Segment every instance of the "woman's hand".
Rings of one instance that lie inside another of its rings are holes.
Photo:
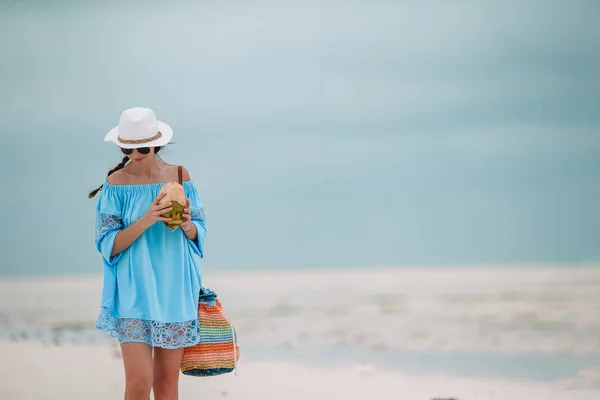
[[[189,199],[186,199],[187,205],[182,215],[182,223],[180,226],[186,236],[191,240],[195,240],[197,232],[196,233],[196,228],[192,221],[191,214],[191,210],[189,207],[191,203],[190,203]]]
[[[145,227],[149,227],[158,221],[167,222],[171,221],[173,219],[164,217],[161,215],[172,210],[172,206],[171,203],[159,204],[158,203],[167,193],[160,193],[153,201],[151,205],[146,212],[140,219],[144,221],[147,226]]]
[[[193,225],[191,217],[191,209],[189,208],[190,204],[190,203],[189,199],[186,199],[186,205],[187,205],[183,212],[182,217],[182,224],[180,225],[181,229],[185,232],[189,232],[193,227]]]
[[[157,196],[153,201],[151,205],[144,215],[128,227],[118,232],[115,238],[111,255],[114,256],[130,247],[132,243],[140,237],[144,232],[148,228],[158,221],[168,222],[172,218],[165,218],[160,215],[173,209],[170,203],[158,205],[159,200],[167,194],[163,193]]]

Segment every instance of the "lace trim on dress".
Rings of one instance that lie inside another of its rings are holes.
[[[191,218],[197,220],[205,220],[205,218],[204,207],[199,208],[201,209],[193,210],[191,212]]]
[[[95,240],[98,241],[103,237],[110,231],[122,229],[124,226],[121,218],[117,216],[111,214],[107,214],[98,212],[97,214],[95,230]]]
[[[120,343],[131,342],[145,343],[153,347],[159,347],[169,349],[188,347],[195,345],[200,341],[200,329],[198,319],[188,321],[168,323],[156,321],[133,318],[116,318],[111,315],[108,308],[102,307],[100,314],[96,322],[96,328],[105,332],[109,333],[112,337],[117,338]]]

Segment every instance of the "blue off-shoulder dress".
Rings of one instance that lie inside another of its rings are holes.
[[[170,349],[192,346],[199,342],[198,299],[202,278],[199,259],[203,258],[206,233],[204,206],[192,181],[183,182],[185,193],[190,202],[192,220],[197,229],[197,238],[193,241],[188,239],[180,228],[171,232],[160,220],[152,225],[128,248],[115,256],[111,254],[117,233],[139,219],[147,210],[164,184],[112,185],[105,181],[97,205],[95,240],[96,247],[103,257],[103,286],[100,312],[95,327],[109,333],[121,343],[130,342],[145,343],[152,346]]]

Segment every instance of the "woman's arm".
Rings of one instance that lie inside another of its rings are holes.
[[[187,238],[192,241],[196,239],[197,235],[197,230],[195,226],[191,220],[191,212],[189,207],[191,204],[188,198],[188,203],[186,209],[185,207],[183,218],[183,222],[180,227],[184,233]],[[182,167],[182,180],[183,182],[192,180],[191,179],[190,175],[186,168]]]
[[[111,255],[111,257],[116,255],[130,247],[144,232],[147,229],[155,223],[159,221],[166,222],[171,221],[171,218],[165,218],[161,215],[172,210],[172,207],[170,203],[159,205],[158,201],[167,194],[163,192],[158,195],[153,201],[151,205],[145,214],[125,229],[123,229],[116,234]]]
[[[143,234],[145,230],[154,223],[150,221],[143,217],[142,217],[126,228],[118,232],[115,238],[112,251],[111,253],[111,257],[116,255],[125,250],[129,247]]]
[[[191,221],[191,217],[189,217],[189,213],[185,215],[187,215],[189,219],[187,220],[188,224],[184,222],[181,226],[181,228],[188,239],[193,241],[196,240],[197,236],[197,230],[195,225]],[[189,208],[185,209],[189,212]]]

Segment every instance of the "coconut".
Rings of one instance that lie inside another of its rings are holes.
[[[166,226],[173,231],[180,225],[182,224],[182,215],[185,208],[187,208],[187,199],[182,185],[175,181],[164,184],[159,193],[159,194],[166,193],[158,202],[159,205],[171,203],[172,210],[161,215],[165,218],[171,218],[171,221],[165,223]]]

